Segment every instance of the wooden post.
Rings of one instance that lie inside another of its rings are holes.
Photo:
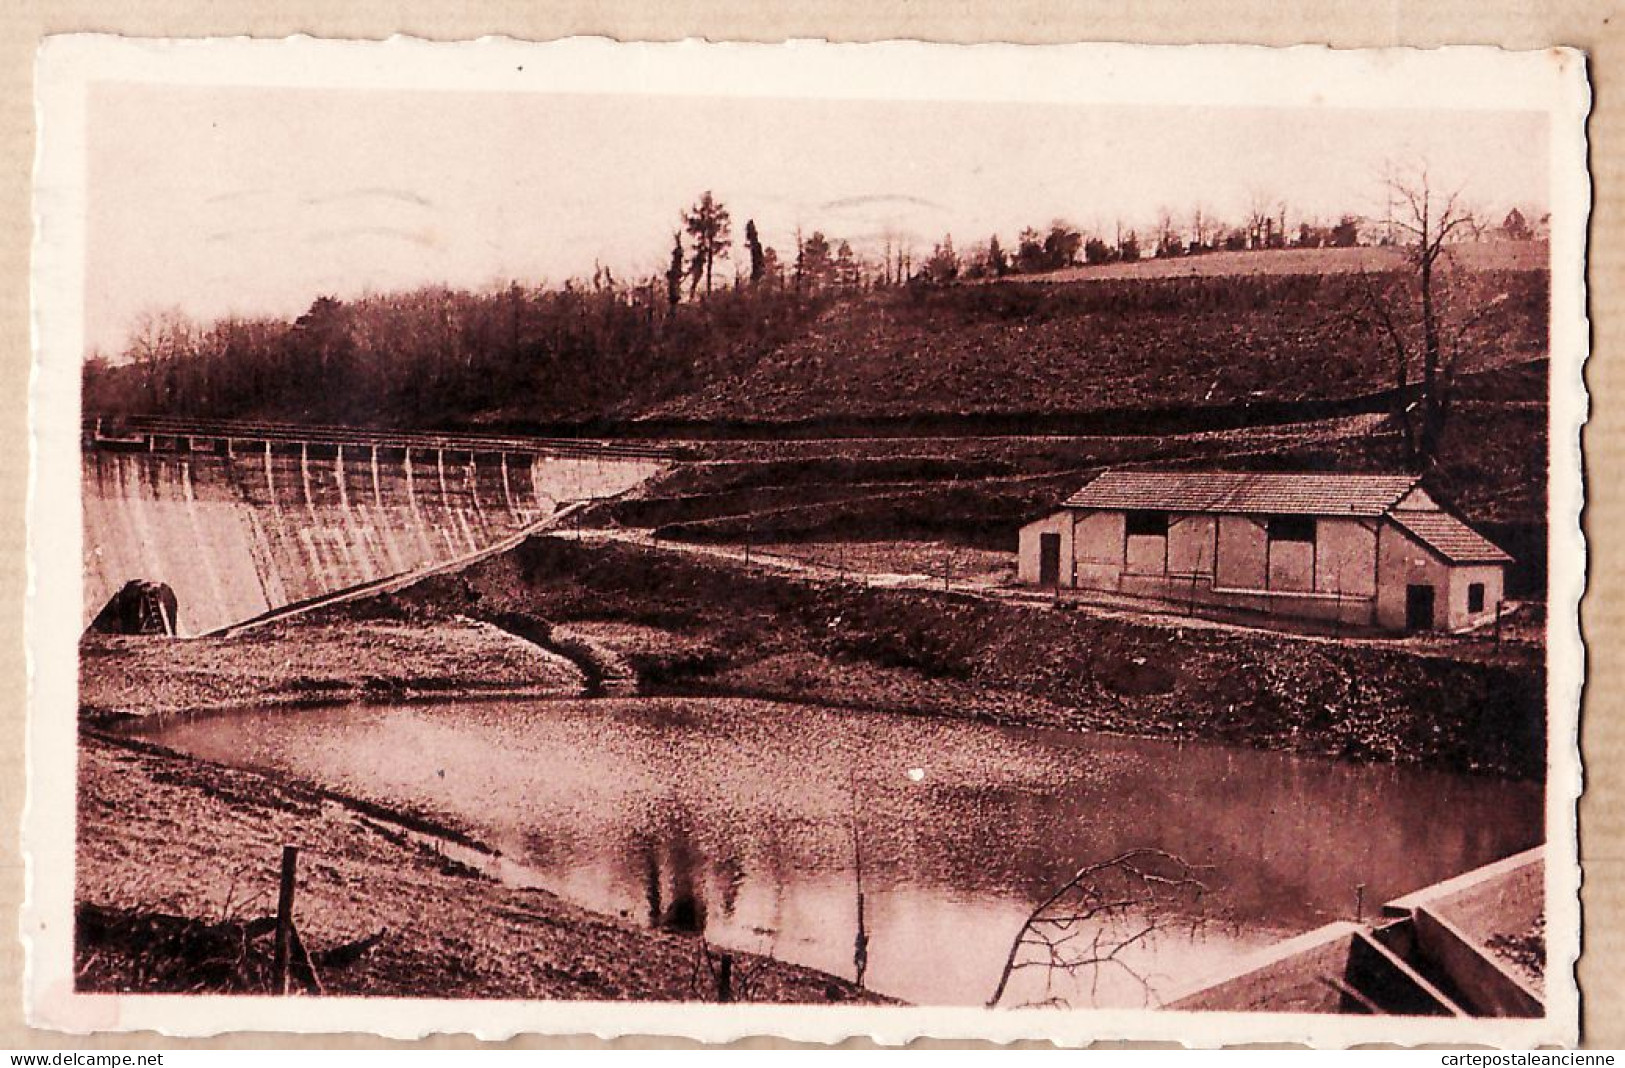
[[[1495,625],[1494,629],[1495,643],[1498,647],[1501,643],[1502,637],[1502,613],[1504,605],[1502,601],[1498,600],[1495,609]]]
[[[718,1001],[723,1002],[729,1002],[733,1001],[732,982],[732,967],[733,963],[731,955],[723,954],[720,959],[717,981],[718,987]]]
[[[283,848],[275,936],[275,973],[278,992],[285,997],[290,993],[290,965],[294,900],[298,847],[286,844]]]

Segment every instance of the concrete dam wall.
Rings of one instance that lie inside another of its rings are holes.
[[[381,436],[372,442],[360,433],[301,436],[294,427],[268,431],[261,436],[146,432],[109,434],[99,425],[85,435],[82,457],[85,583],[83,617],[86,626],[128,581],[166,582],[176,594],[176,633],[195,636],[325,594],[446,563],[473,554],[548,518],[567,503],[615,495],[650,477],[666,465],[652,450],[620,450],[572,444],[555,449],[502,442]]]

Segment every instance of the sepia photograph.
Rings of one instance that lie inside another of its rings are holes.
[[[62,38],[42,53],[33,520],[30,1013],[48,1027],[630,1033],[1164,1037],[1211,1045],[1231,1033],[1336,1044],[1421,1037],[1571,1044],[1577,1035],[1580,507],[1586,81],[1576,54],[1293,50],[557,43],[134,42]]]

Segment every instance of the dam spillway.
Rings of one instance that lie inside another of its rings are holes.
[[[108,601],[130,581],[160,582],[173,589],[178,607],[175,632],[184,636],[208,633],[292,604],[472,556],[548,519],[568,504],[622,493],[664,469],[670,458],[658,449],[589,442],[361,431],[347,428],[133,419],[117,423],[92,418],[84,425],[81,448],[84,574],[83,623],[87,626]]]

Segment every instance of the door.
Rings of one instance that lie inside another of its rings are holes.
[[[1406,591],[1406,630],[1411,631],[1431,629],[1433,625],[1435,598],[1435,588],[1430,585],[1408,585]]]
[[[1039,580],[1041,585],[1052,586],[1059,584],[1061,538],[1059,533],[1040,533],[1040,543]]]

